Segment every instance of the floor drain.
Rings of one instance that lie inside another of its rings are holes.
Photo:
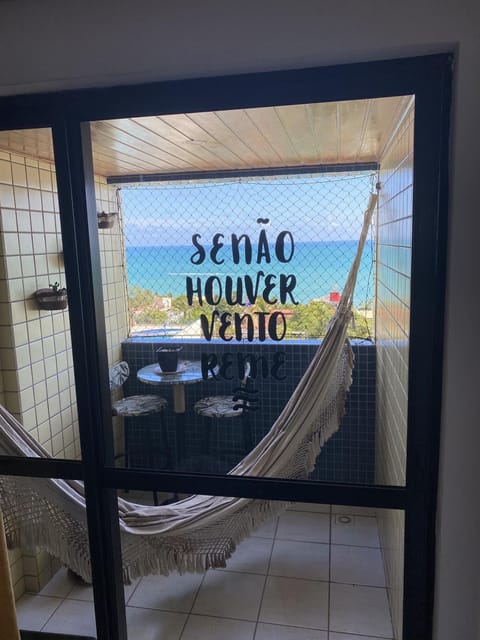
[[[347,515],[340,515],[338,516],[337,517],[337,522],[338,524],[349,525],[353,523],[353,518]]]

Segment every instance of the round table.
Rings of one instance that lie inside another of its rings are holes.
[[[185,413],[186,409],[185,402],[185,385],[201,382],[203,379],[200,361],[180,361],[176,372],[169,373],[161,372],[159,365],[155,363],[146,366],[140,369],[137,373],[137,378],[144,383],[152,385],[164,385],[173,387],[173,398],[174,412],[178,414]],[[213,374],[209,370],[209,378]]]

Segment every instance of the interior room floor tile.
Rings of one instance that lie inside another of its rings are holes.
[[[273,538],[250,537],[243,541],[237,548],[232,557],[228,559],[226,569],[218,569],[221,571],[236,571],[248,573],[256,573],[265,575],[268,570],[273,543]]]
[[[347,634],[332,632],[330,632],[329,640],[385,640],[385,638],[373,637],[374,636],[356,635]]]
[[[140,579],[136,579],[129,585],[124,585],[124,591],[125,601],[127,604],[129,600],[140,583]]]
[[[283,539],[301,541],[329,543],[330,539],[330,518],[328,514],[293,511],[287,511],[279,517],[276,538]]]
[[[59,569],[56,573],[40,592],[39,595],[63,598],[67,597],[75,585],[75,580],[65,567]]]
[[[77,581],[76,581],[70,591],[67,597],[70,599],[88,602],[93,602],[93,588],[91,585]]]
[[[91,636],[95,636],[96,632],[95,619],[93,603],[71,600],[64,600],[42,629],[42,631],[53,633],[75,634]]]
[[[274,518],[269,521],[265,523],[253,531],[252,536],[257,537],[274,538],[276,534],[277,525],[278,521],[278,518]]]
[[[391,638],[392,632],[388,601],[385,589],[373,587],[330,583],[330,630],[343,633],[358,634]]]
[[[342,514],[334,514],[332,518],[331,532],[332,538],[331,540],[332,544],[340,544],[356,546],[380,547],[376,519],[372,517],[349,515],[350,521],[349,523],[342,522],[341,518]]]
[[[357,506],[336,505],[332,505],[332,514],[350,514],[355,515],[375,517],[376,515],[376,510],[373,508]]]
[[[288,509],[290,511],[302,511],[322,513],[330,514],[331,510],[331,506],[327,504],[307,503],[293,502]]]
[[[335,582],[381,587],[385,587],[385,579],[381,552],[379,548],[363,547],[331,544],[331,570],[330,579]]]
[[[180,640],[227,640],[253,640],[255,631],[255,623],[241,620],[234,620],[209,616],[191,615],[188,620]]]
[[[266,576],[252,574],[223,571],[214,571],[207,573],[200,589],[191,613],[244,620],[255,621],[257,617]]]
[[[40,631],[44,625],[59,606],[62,604],[63,600],[60,598],[44,596],[38,596],[30,594],[25,594],[16,602],[16,608],[18,624],[21,629],[36,631]]]
[[[127,607],[126,610],[128,637],[132,640],[157,640],[160,638],[165,638],[169,640],[179,640],[187,618],[186,614],[144,609],[131,607]]]
[[[150,576],[142,578],[128,602],[129,606],[169,611],[189,613],[204,577],[204,574],[172,574],[169,576]]]
[[[328,592],[329,586],[327,582],[268,576],[260,612],[259,621],[277,624],[328,630]]]
[[[278,576],[328,581],[329,577],[329,561],[330,549],[329,544],[292,541],[288,540],[276,540],[274,544],[269,570],[269,574]]]
[[[79,579],[71,578],[70,576],[70,587],[68,592],[65,597],[69,599],[89,602],[93,602],[93,587],[86,583],[82,583]],[[127,602],[135,590],[141,579],[136,579],[129,585],[124,585],[125,602]],[[45,589],[51,590],[50,584],[54,580],[52,579],[41,593],[43,596]],[[53,590],[59,591],[59,589],[57,588]]]
[[[255,640],[328,640],[328,634],[326,631],[285,626],[261,623],[258,623]]]

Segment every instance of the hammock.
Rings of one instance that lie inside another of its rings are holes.
[[[230,497],[194,495],[171,505],[150,507],[118,499],[119,520],[122,549],[123,577],[125,584],[142,575],[192,572],[225,566],[238,543],[266,521],[282,512],[289,504],[284,502]],[[294,392],[268,433],[243,460],[230,471],[230,475],[299,479],[306,479],[313,470],[317,456],[325,442],[338,430],[351,380],[353,356],[346,334],[350,319],[354,288],[365,241],[377,199],[377,195],[371,195],[354,261],[335,314],[329,324],[326,335]],[[41,547],[60,560],[87,581],[91,582],[91,573],[83,483],[76,481],[0,476],[0,508],[3,513],[7,542],[10,547]],[[42,446],[0,404],[0,454],[34,457],[49,457]]]

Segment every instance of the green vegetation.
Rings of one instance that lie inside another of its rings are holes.
[[[169,318],[168,314],[166,311],[151,309],[146,309],[139,312],[135,315],[135,320],[136,324],[145,324],[160,325],[164,325],[168,322]]]
[[[134,309],[141,307],[153,305],[155,301],[159,296],[154,292],[148,289],[144,289],[138,286],[134,286],[129,288],[128,292],[128,296],[129,308]]]
[[[186,294],[174,297],[170,294],[160,295],[150,290],[136,286],[129,289],[129,313],[132,326],[141,325],[180,327],[189,325],[199,319],[202,314],[206,314],[210,318],[214,309],[210,306],[188,305]],[[328,324],[335,312],[335,305],[325,300],[312,300],[306,304],[298,305],[288,304],[276,306],[275,311],[282,311],[287,319],[287,331],[286,338],[295,339],[315,339],[324,335]],[[349,337],[366,338],[373,336],[373,330],[370,308],[353,311],[353,319],[348,332]],[[255,315],[256,312],[268,312],[273,310],[262,299],[258,299],[257,303],[251,307],[235,306],[229,306],[224,303],[214,308],[220,313],[226,312]]]
[[[129,288],[128,295],[128,304],[130,320],[132,325],[146,324],[163,325],[169,321],[169,315],[167,309],[168,303],[165,296],[161,296],[150,290],[137,286]]]
[[[308,304],[296,306],[292,317],[288,325],[289,331],[296,336],[306,338],[315,338],[324,335],[329,321],[333,315],[335,310],[334,306],[324,301],[310,301]]]
[[[325,335],[328,324],[335,312],[336,306],[330,303],[322,300],[315,300],[303,305],[298,305],[295,309],[292,317],[288,324],[288,329],[291,337],[316,338]],[[361,312],[354,309],[352,321],[348,330],[348,336],[358,338],[368,338],[373,336],[373,332],[372,319],[367,317],[364,311]]]

